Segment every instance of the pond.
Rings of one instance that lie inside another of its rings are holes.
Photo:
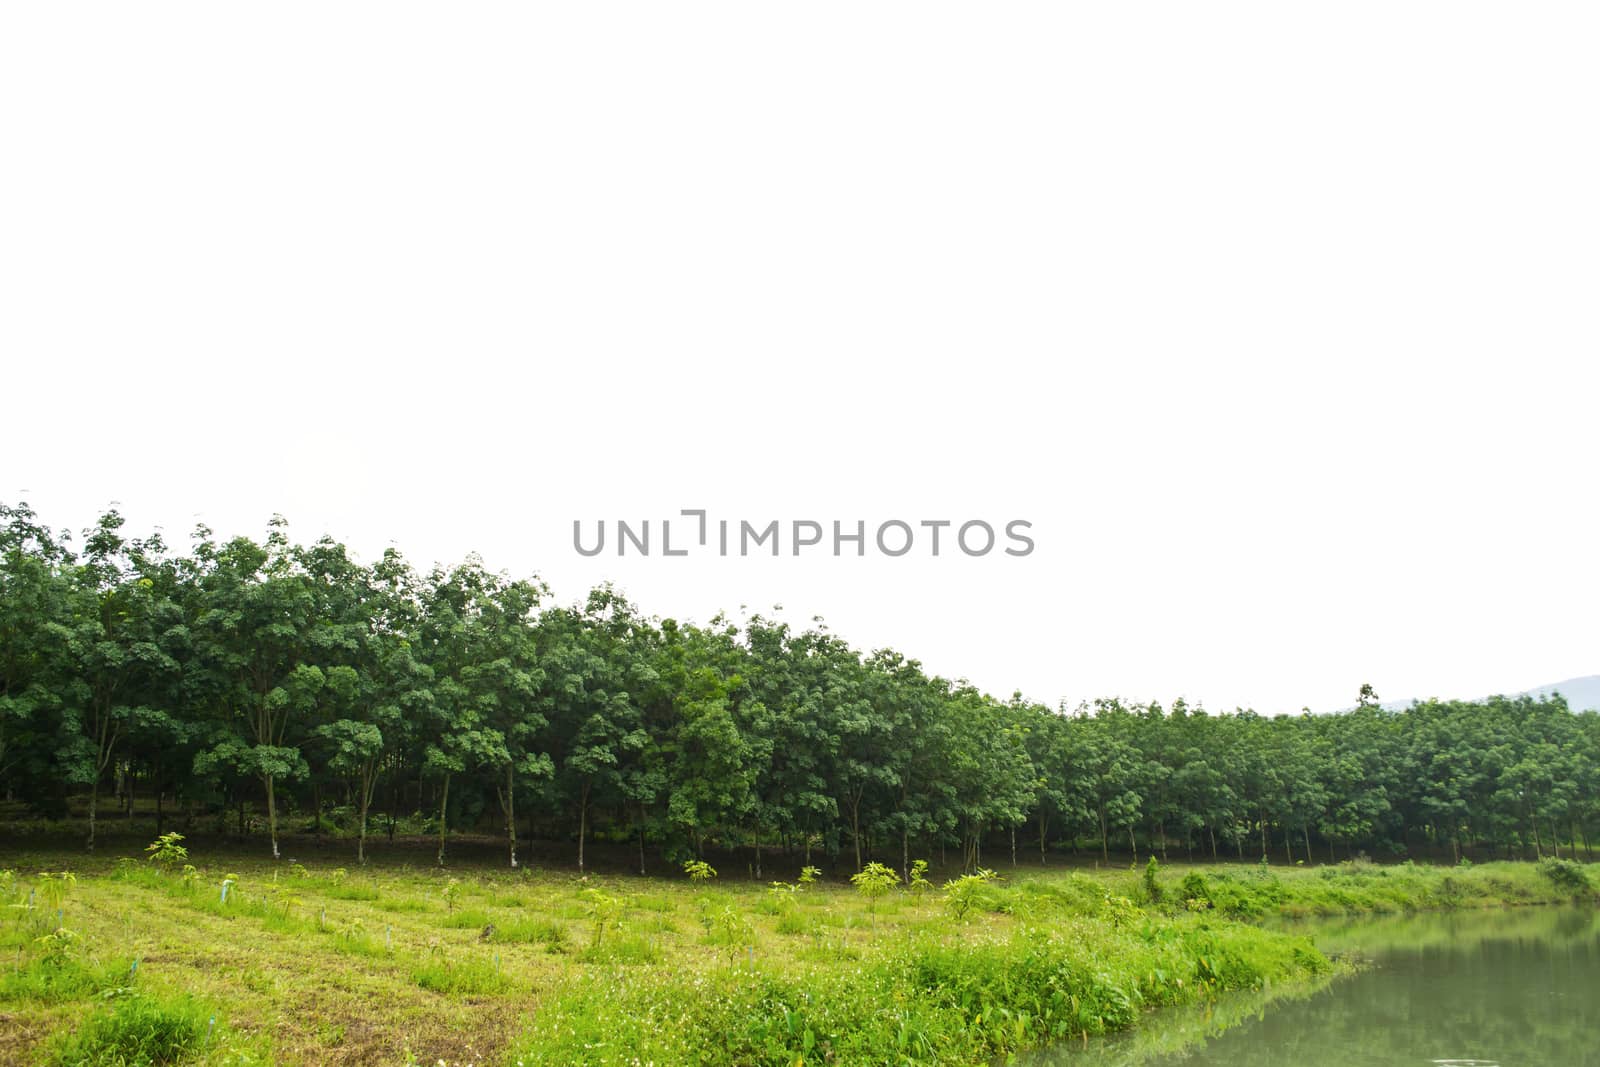
[[[1326,953],[1347,953],[1370,961],[1361,972],[1306,993],[1236,995],[1206,1008],[1158,1013],[1144,1020],[1137,1032],[1037,1053],[1017,1061],[1027,1067],[1129,1067],[1136,1065],[1323,1067],[1354,1064],[1401,1067],[1600,1067],[1600,911],[1571,908],[1526,908],[1296,924],[1287,928],[1310,935]]]

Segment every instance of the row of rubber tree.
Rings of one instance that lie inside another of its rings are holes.
[[[365,861],[369,829],[436,834],[442,863],[450,830],[503,833],[508,863],[530,839],[570,843],[581,867],[589,844],[602,839],[647,868],[651,854],[676,862],[714,849],[747,851],[754,874],[776,851],[797,861],[886,862],[908,872],[913,855],[932,853],[971,869],[997,850],[1015,862],[1044,862],[1061,849],[1295,862],[1409,854],[1585,855],[1600,824],[1600,720],[1555,698],[1421,703],[1386,711],[1366,686],[1355,709],[1341,714],[1277,716],[1100,700],[1071,709],[992,697],[887,648],[864,654],[816,623],[798,631],[774,616],[696,625],[646,616],[609,585],[577,604],[555,604],[544,584],[491,571],[477,558],[422,574],[393,549],[366,566],[330,538],[299,545],[276,518],[263,539],[218,540],[202,526],[181,553],[156,536],[129,537],[116,510],[76,538],[43,526],[28,505],[0,505],[0,794],[43,818],[86,817],[89,849],[113,792],[131,817],[135,796],[191,820],[260,810],[274,857],[285,829],[319,829],[330,812]]]

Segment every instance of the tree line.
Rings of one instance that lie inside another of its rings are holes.
[[[887,648],[863,654],[817,623],[803,631],[759,614],[740,625],[720,616],[702,626],[646,616],[610,585],[594,589],[581,604],[557,605],[542,582],[492,572],[477,558],[419,573],[393,548],[366,566],[330,537],[299,545],[276,518],[263,539],[218,540],[202,525],[184,553],[155,535],[131,539],[114,509],[78,539],[44,526],[27,504],[0,505],[0,793],[44,817],[64,817],[70,800],[86,804],[89,849],[109,790],[149,798],[220,819],[262,805],[273,856],[288,820],[346,819],[364,861],[370,830],[426,827],[444,860],[449,831],[496,827],[513,867],[519,845],[537,839],[572,841],[581,868],[590,842],[628,843],[644,871],[651,850],[678,861],[714,848],[747,850],[756,875],[771,853],[862,864],[880,858],[908,873],[913,855],[936,852],[974,869],[997,849],[1016,862],[1062,849],[1314,862],[1363,852],[1382,857],[1425,849],[1536,856],[1585,849],[1600,820],[1600,716],[1570,712],[1561,698],[1418,703],[1400,712],[1383,709],[1367,686],[1352,712],[1278,717],[1102,699],[1070,709],[990,696]]]

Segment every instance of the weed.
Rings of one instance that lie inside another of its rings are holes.
[[[53,1063],[101,1067],[129,1067],[178,1063],[194,1055],[218,1036],[214,1032],[214,1014],[198,1002],[186,997],[164,1000],[138,995],[119,997],[112,1011],[91,1016],[75,1033],[58,1040],[51,1050]]]
[[[413,979],[417,985],[432,992],[449,995],[503,994],[510,991],[513,985],[510,979],[495,966],[480,960],[454,962],[440,958],[428,959],[413,970]]]

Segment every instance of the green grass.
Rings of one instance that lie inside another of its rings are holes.
[[[136,994],[118,998],[109,1009],[89,1015],[77,1029],[54,1039],[46,1049],[46,1063],[75,1067],[145,1067],[192,1062],[204,1058],[212,1062],[242,1065],[268,1062],[255,1047],[237,1042],[226,1027],[218,1031],[213,1010],[190,997],[154,998]]]
[[[142,863],[51,852],[24,857],[0,914],[0,1062],[140,1062],[123,1039],[145,1025],[188,1063],[401,1064],[624,1063],[638,1057],[658,1063],[984,1063],[1011,1050],[1134,1026],[1148,1007],[1207,1001],[1220,993],[1327,980],[1330,964],[1304,937],[1254,921],[1528,904],[1594,897],[1586,868],[1506,863],[1454,868],[1345,864],[1311,869],[1242,865],[1032,872],[1023,868],[971,889],[961,916],[941,889],[918,896],[895,888],[872,904],[848,885],[824,883],[780,896],[759,883],[474,870],[362,869],[341,874],[310,860],[305,877],[265,861],[213,861],[195,849],[190,879]],[[20,907],[45,871],[77,873],[61,907],[70,945],[41,943],[55,927],[55,913]],[[212,1040],[186,1044],[196,1004],[218,1017]],[[594,889],[616,905],[600,931]]]
[[[445,959],[432,959],[418,965],[413,972],[413,978],[421,988],[440,994],[453,995],[477,995],[509,993],[515,985],[511,978],[497,966],[478,959],[468,959],[457,962]]]

